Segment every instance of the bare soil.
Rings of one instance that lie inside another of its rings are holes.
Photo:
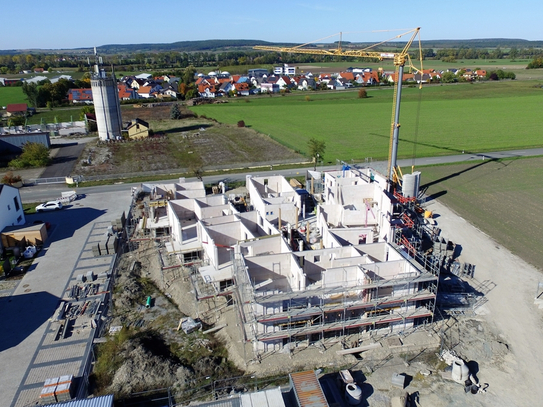
[[[148,122],[156,136],[140,141],[128,141],[104,143],[97,141],[88,143],[73,173],[86,176],[108,174],[127,174],[140,172],[174,170],[181,172],[193,172],[197,169],[241,168],[259,164],[303,162],[304,157],[279,144],[267,136],[258,133],[250,128],[227,125],[205,118],[197,118],[183,106],[183,120],[169,120],[169,106],[154,107],[123,109],[123,120],[127,121],[137,117]]]

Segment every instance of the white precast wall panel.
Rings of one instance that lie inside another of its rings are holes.
[[[106,77],[104,71],[101,71],[99,76],[95,74],[91,80],[91,84],[97,122],[98,133],[100,140],[104,140],[115,139],[121,136],[122,125],[122,121],[116,81],[114,77]]]

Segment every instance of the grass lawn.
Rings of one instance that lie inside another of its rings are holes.
[[[427,86],[420,90],[416,88],[403,88],[400,120],[401,124],[399,158],[445,155],[462,151],[475,151],[480,152],[507,149],[537,147],[543,145],[539,132],[543,120],[539,114],[543,93],[538,81],[502,81],[438,86]],[[314,137],[327,141],[326,161],[341,160],[384,159],[388,158],[393,91],[391,87],[368,88],[368,99],[359,99],[356,91],[330,92],[294,92],[285,96],[276,95],[269,97],[229,99],[229,103],[199,106],[192,108],[195,113],[216,119],[220,122],[235,124],[238,120],[244,120],[246,125],[277,140],[288,147],[305,153],[309,138]]]
[[[429,195],[438,196],[440,201],[524,260],[541,269],[543,262],[543,252],[540,247],[543,234],[543,222],[538,215],[543,201],[543,191],[540,180],[541,169],[543,165],[543,157],[510,160],[490,160],[476,164],[460,164],[418,168],[421,172],[421,188]]]
[[[47,109],[43,108],[38,109],[36,114],[28,118],[28,124],[34,124],[47,123],[58,123],[65,122],[76,121],[80,120],[80,112],[83,106],[69,106],[71,107],[56,108],[52,110]]]
[[[9,86],[5,87],[0,85],[0,108],[9,104],[24,103],[28,103],[25,95],[23,94],[22,87]]]

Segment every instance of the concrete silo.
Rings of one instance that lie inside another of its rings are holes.
[[[98,132],[100,140],[107,140],[116,139],[121,136],[122,126],[122,120],[116,79],[113,70],[110,75],[101,67],[101,56],[94,65],[94,70],[91,75],[91,85],[97,123]]]

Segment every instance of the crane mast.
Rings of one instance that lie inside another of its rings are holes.
[[[308,43],[293,47],[256,46],[252,49],[270,51],[329,56],[340,56],[364,58],[372,58],[380,61],[392,59],[395,66],[393,106],[388,159],[387,174],[391,187],[395,182],[395,170],[397,163],[397,156],[399,139],[401,95],[402,91],[402,82],[404,70],[406,63],[413,67],[408,51],[420,31],[420,27],[408,31],[393,38],[394,39],[400,38],[408,34],[412,35],[404,47],[401,52],[382,52],[371,50],[374,48],[386,42],[390,41],[390,39],[359,50],[347,50],[342,48],[340,39],[337,48],[331,49],[321,49],[303,48],[312,43]],[[422,61],[422,55],[419,36],[419,45],[420,61]]]

